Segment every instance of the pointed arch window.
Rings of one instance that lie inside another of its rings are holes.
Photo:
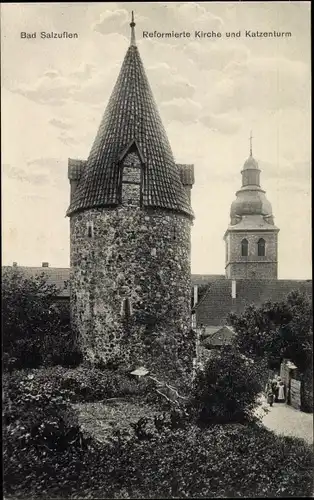
[[[257,247],[258,252],[258,256],[265,256],[265,249],[266,243],[264,239],[262,238],[261,237],[258,241],[257,245],[258,249]]]
[[[243,239],[241,242],[241,256],[246,257],[248,256],[248,241],[247,239]]]

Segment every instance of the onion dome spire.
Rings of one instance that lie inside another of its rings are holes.
[[[268,218],[268,221],[272,222],[272,207],[265,195],[265,191],[260,186],[260,171],[258,163],[252,155],[252,131],[250,137],[250,156],[245,162],[241,171],[242,177],[242,187],[236,193],[236,200],[232,203],[230,215],[231,215],[232,224],[236,223],[237,220],[243,216],[260,215]]]
[[[131,21],[130,25],[131,29],[131,35],[130,46],[136,46],[135,33],[135,25],[136,25],[134,21],[134,13],[132,10],[131,17]]]
[[[260,184],[260,179],[259,181],[260,174],[260,170],[258,164],[258,163],[255,159],[252,154],[252,141],[253,137],[252,135],[252,131],[251,131],[249,139],[250,143],[250,154],[248,158],[245,162],[243,167],[242,174],[243,186],[250,185],[255,185],[259,186]]]
[[[252,143],[253,135],[252,137],[252,132],[251,130],[250,137],[250,157],[252,157]]]

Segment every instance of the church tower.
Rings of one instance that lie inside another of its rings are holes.
[[[68,175],[71,188],[71,199],[67,214],[70,219],[71,312],[73,327],[77,333],[85,358],[93,362],[101,360],[105,364],[123,364],[130,367],[144,366],[153,373],[163,375],[170,381],[178,380],[185,372],[192,372],[195,343],[191,330],[190,234],[193,217],[190,201],[190,194],[194,179],[194,165],[176,164],[148,82],[135,39],[135,25],[132,12],[131,41],[87,161],[69,159]]]
[[[250,157],[245,161],[242,172],[242,188],[236,193],[236,197],[231,206],[230,216],[231,220],[224,237],[226,248],[226,279],[277,279],[277,249],[278,243],[277,239],[279,230],[275,225],[271,205],[267,199],[260,185],[260,170],[257,162],[252,155],[252,135],[250,141]]]

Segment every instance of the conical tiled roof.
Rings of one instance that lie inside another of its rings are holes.
[[[131,42],[123,62],[118,79],[115,85],[92,148],[75,193],[68,210],[67,215],[86,209],[119,204],[120,182],[120,169],[119,162],[122,156],[132,144],[136,146],[144,162],[143,199],[143,207],[158,207],[183,213],[192,217],[193,215],[188,196],[181,181],[179,168],[175,163],[172,151],[159,115],[135,40],[134,33],[134,22],[131,26],[132,30]]]

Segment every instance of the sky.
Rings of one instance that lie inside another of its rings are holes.
[[[2,206],[2,265],[40,266],[44,260],[54,267],[69,267],[69,219],[65,217],[69,202],[70,188],[67,176],[68,158],[87,158],[129,44],[130,9],[135,11],[137,44],[177,163],[194,163],[195,177],[192,198],[195,219],[192,231],[192,273],[224,274],[225,254],[223,237],[229,223],[230,206],[241,183],[241,169],[249,153],[249,135],[253,130],[253,153],[261,169],[261,184],[272,206],[276,225],[280,228],[278,254],[278,277],[282,279],[311,279],[311,203],[310,180],[311,171],[310,54],[310,2],[229,2],[51,3],[14,3],[1,5],[1,42]],[[143,38],[143,31],[190,31],[192,38]],[[244,36],[245,30],[292,32],[290,38],[252,38]],[[78,33],[78,39],[40,39],[40,31]],[[222,38],[194,39],[194,30],[222,32]],[[38,33],[36,39],[21,38],[20,32]],[[225,38],[225,32],[241,32],[238,38]]]

